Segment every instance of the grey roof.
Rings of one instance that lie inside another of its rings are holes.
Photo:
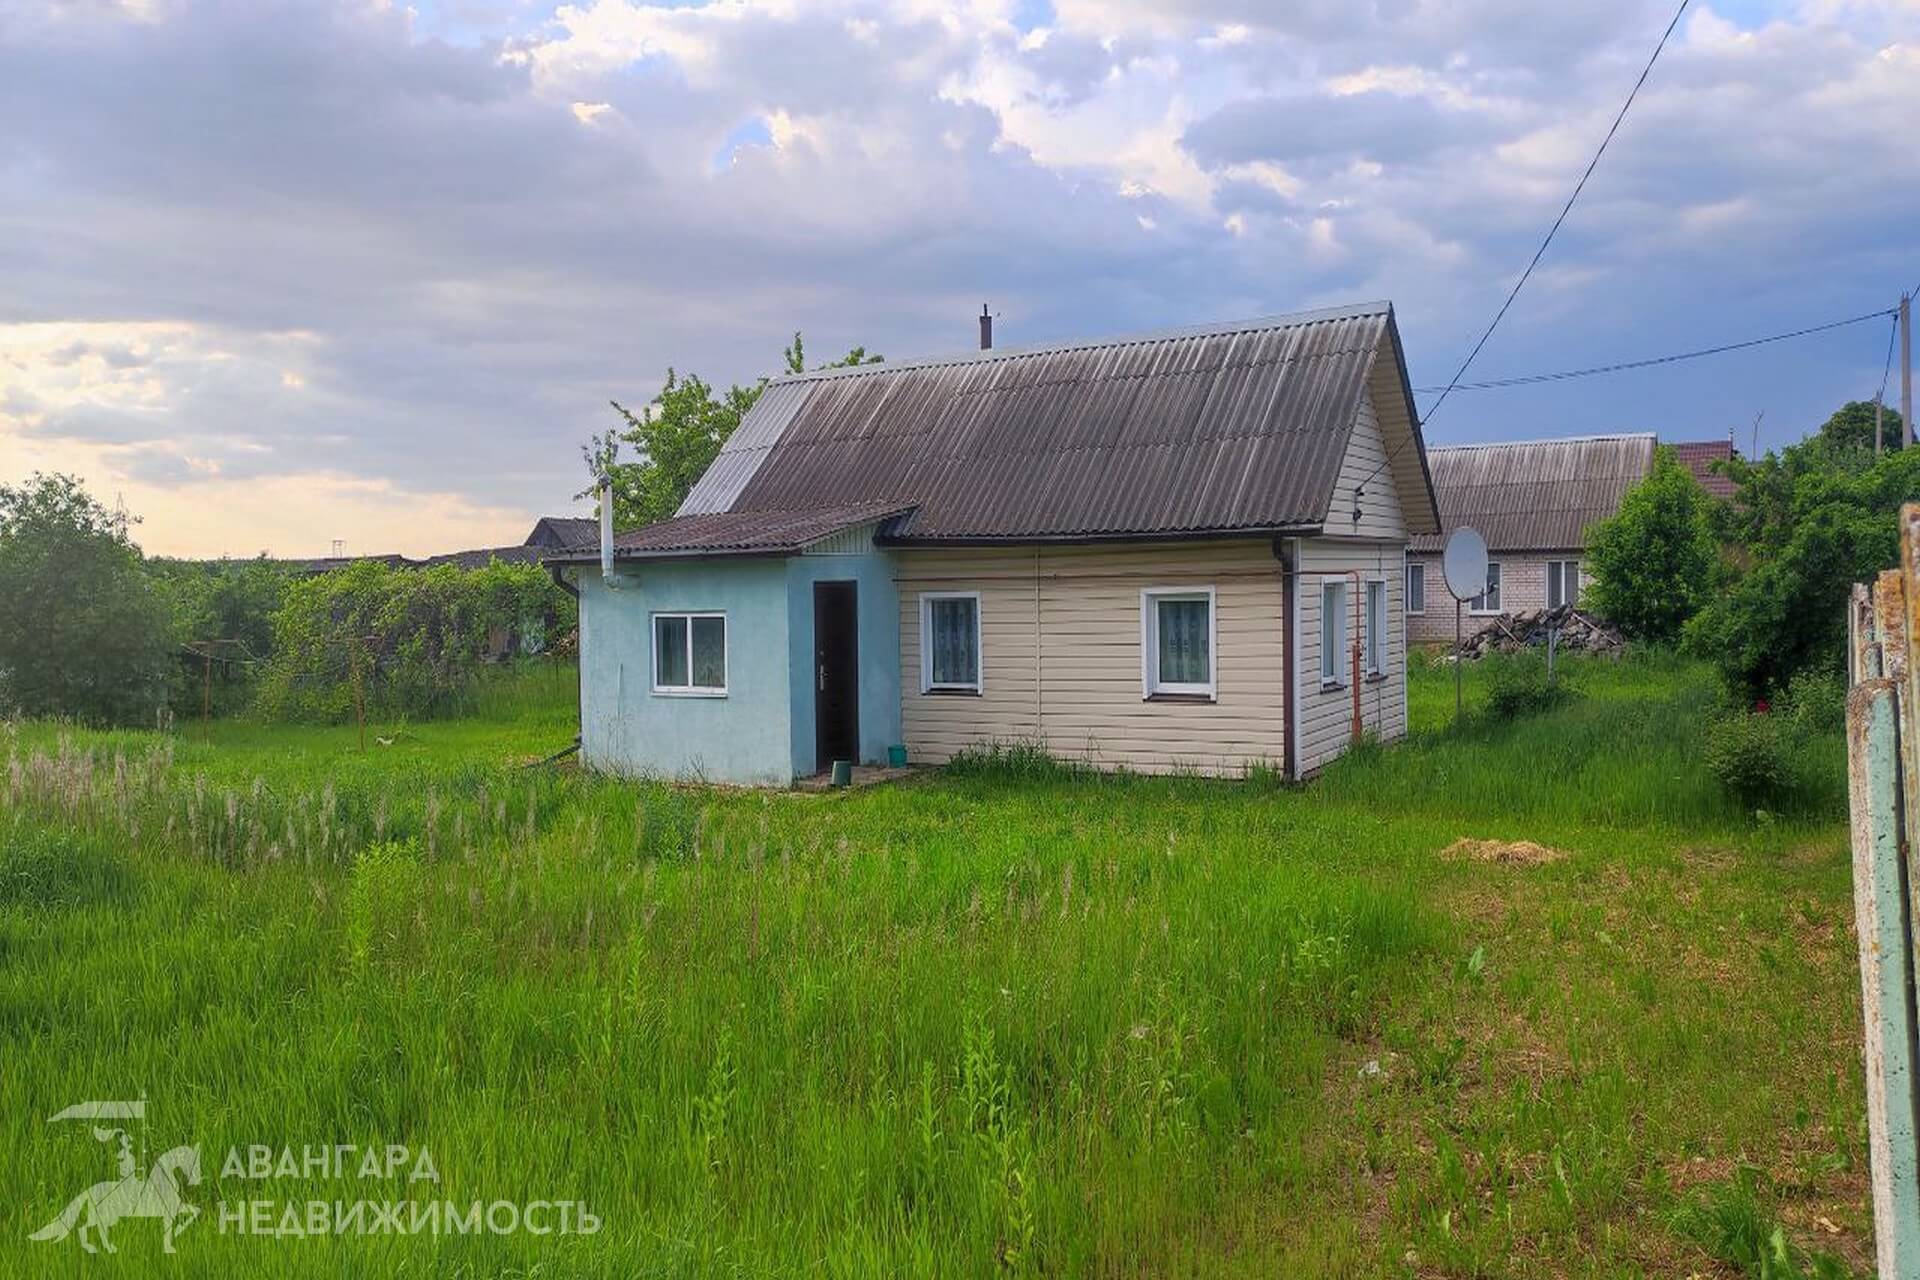
[[[1429,448],[1427,454],[1444,530],[1470,525],[1484,536],[1490,551],[1575,550],[1585,547],[1585,532],[1589,525],[1615,514],[1626,491],[1650,472],[1656,443],[1652,433]],[[1419,535],[1411,539],[1409,551],[1438,552],[1445,542],[1442,535]]]
[[[599,537],[599,521],[593,517],[548,516],[540,518],[524,540],[526,545],[544,547],[550,549],[567,549],[596,545]]]
[[[794,553],[844,530],[881,522],[904,514],[901,504],[882,502],[798,510],[762,511],[681,515],[615,536],[615,553],[620,558],[650,558],[702,555],[766,555]],[[597,558],[598,548],[569,550],[546,558],[551,561],[586,562]]]
[[[1391,306],[1385,302],[1125,338],[810,372],[772,382],[680,508],[680,517],[800,511],[869,503],[911,511],[886,531],[897,541],[1023,541],[1307,530],[1320,528],[1369,378],[1397,401],[1391,420],[1410,423],[1411,397]],[[1427,473],[1417,445],[1393,460],[1398,482],[1425,490]],[[1422,502],[1407,512],[1412,528],[1432,527],[1432,511]]]
[[[431,556],[423,560],[410,562],[408,567],[435,567],[451,563],[464,571],[485,568],[494,561],[510,564],[539,564],[548,549],[540,546],[521,544],[512,546],[459,551]]]

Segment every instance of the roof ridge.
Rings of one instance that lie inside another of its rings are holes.
[[[1104,347],[1122,347],[1187,338],[1217,336],[1304,327],[1308,325],[1375,315],[1392,315],[1392,302],[1385,299],[1339,306],[1091,338],[1079,338],[1021,347],[1000,347],[820,369],[791,373],[767,380],[769,387],[922,368],[937,367],[1072,352]]]
[[[1426,447],[1429,455],[1436,452],[1534,446],[1556,444],[1597,443],[1606,442],[1648,440],[1658,442],[1657,432],[1631,432],[1627,433],[1595,434],[1577,436],[1536,438],[1519,440],[1493,441],[1446,445],[1430,444]]]

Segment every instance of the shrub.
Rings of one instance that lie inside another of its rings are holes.
[[[374,562],[365,562],[292,584],[274,621],[274,654],[261,683],[259,709],[270,717],[312,720],[341,720],[353,716],[356,682],[369,708],[382,714],[421,717],[461,711],[488,652],[490,630],[526,636],[541,634],[563,596],[538,566],[497,564],[467,572],[449,564],[425,570],[396,570]]]
[[[1487,714],[1494,720],[1504,722],[1554,709],[1571,700],[1573,694],[1564,679],[1550,679],[1545,658],[1532,652],[1505,658],[1489,658]]]
[[[1783,809],[1794,787],[1793,748],[1788,722],[1775,715],[1763,713],[1740,713],[1720,718],[1709,725],[1705,749],[1705,764],[1720,783],[1746,806],[1757,809]]]
[[[1594,577],[1586,593],[1589,604],[1633,639],[1667,643],[1679,638],[1683,626],[1708,599],[1718,559],[1709,516],[1711,500],[1669,446],[1660,448],[1651,474],[1626,493],[1618,513],[1589,530],[1586,565]]]
[[[0,484],[0,711],[17,710],[33,716],[67,716],[93,723],[151,723],[166,700],[174,645],[168,611],[143,572],[141,552],[128,535],[128,516],[107,510],[69,475],[36,475],[19,488]]]
[[[1837,734],[1844,731],[1847,694],[1846,682],[1838,673],[1821,670],[1807,670],[1794,675],[1788,682],[1776,708],[1777,712],[1787,718],[1796,731],[1806,734]]]

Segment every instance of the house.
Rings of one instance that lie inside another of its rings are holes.
[[[1578,603],[1585,578],[1583,563],[1588,528],[1616,514],[1627,491],[1651,473],[1657,440],[1652,433],[1642,433],[1428,448],[1428,457],[1444,534],[1418,534],[1410,539],[1405,589],[1408,637],[1412,644],[1451,644],[1455,637],[1455,610],[1440,567],[1446,534],[1462,526],[1472,527],[1486,539],[1489,555],[1487,591],[1461,606],[1460,635],[1470,637],[1501,617]],[[1735,456],[1730,441],[1673,443],[1676,455],[1714,497],[1730,496],[1733,485],[1710,464]]]
[[[1624,494],[1652,470],[1656,439],[1649,433],[1429,448],[1428,457],[1444,530],[1470,526],[1485,538],[1489,554],[1487,591],[1462,606],[1460,633],[1471,636],[1498,617],[1578,602],[1588,527],[1617,513]],[[1456,612],[1439,563],[1446,536],[1422,533],[1410,540],[1405,592],[1410,640],[1415,644],[1454,642]]]
[[[599,535],[598,521],[591,517],[548,516],[539,518],[533,528],[524,540],[524,545],[538,547],[549,553],[595,546]]]
[[[1732,499],[1737,491],[1733,482],[1722,470],[1715,469],[1714,464],[1728,462],[1737,456],[1731,439],[1682,442],[1674,444],[1677,459],[1688,468],[1705,491],[1715,499]]]
[[[578,584],[581,609],[582,752],[588,764],[620,772],[782,786],[840,760],[880,763],[898,745],[917,763],[940,763],[973,746],[1018,742],[1103,768],[1232,775],[1262,764],[1304,777],[1344,751],[1358,728],[1388,740],[1406,732],[1405,645],[1401,591],[1407,537],[1439,529],[1392,307],[1380,303],[1126,338],[801,373],[771,382],[672,519],[611,538],[601,552],[552,556]]]

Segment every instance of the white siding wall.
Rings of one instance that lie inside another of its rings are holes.
[[[1079,547],[906,551],[899,555],[903,725],[909,752],[919,762],[940,763],[968,745],[1013,741],[1037,743],[1056,756],[1155,773],[1185,770],[1235,776],[1256,763],[1282,764],[1285,740],[1282,568],[1266,539]],[[1142,685],[1141,591],[1159,587],[1215,589],[1216,697],[1213,702],[1145,700]],[[921,692],[919,596],[924,591],[978,591],[982,634],[981,695]]]
[[[1399,542],[1407,536],[1393,470],[1384,465],[1388,458],[1371,391],[1362,401],[1345,459],[1335,485],[1325,531],[1332,535]],[[1356,524],[1352,518],[1356,485],[1361,488],[1361,520]]]
[[[1360,636],[1354,615],[1355,598],[1360,600],[1359,622],[1365,623],[1364,584],[1374,579],[1385,584],[1387,633],[1381,677],[1361,679],[1361,714],[1363,729],[1388,742],[1406,735],[1406,646],[1401,544],[1323,538],[1301,540],[1298,545],[1299,580],[1298,641],[1298,744],[1296,767],[1304,775],[1315,771],[1346,750],[1352,739],[1353,690],[1350,683],[1351,655],[1342,653],[1337,662],[1345,687],[1323,688],[1321,677],[1322,586],[1330,580],[1346,584],[1346,634],[1349,645]],[[1359,587],[1351,573],[1359,570]]]

